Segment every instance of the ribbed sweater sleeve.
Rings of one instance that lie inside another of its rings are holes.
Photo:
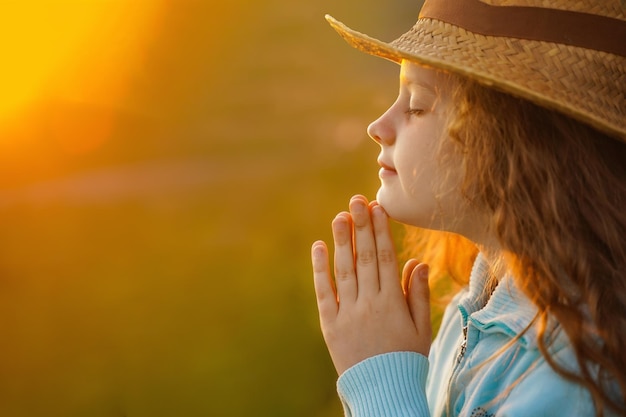
[[[344,408],[345,417],[429,417],[429,410],[425,392],[425,387],[429,364],[426,356],[413,352],[392,352],[369,358],[353,366],[342,374],[337,383],[338,393]]]

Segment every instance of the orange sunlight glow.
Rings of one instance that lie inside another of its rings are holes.
[[[49,126],[63,147],[69,151],[81,153],[95,148],[108,137],[113,119],[113,110],[123,94],[133,72],[141,62],[141,50],[154,33],[164,0],[129,1],[123,0],[11,0],[3,2],[0,8],[0,34],[3,66],[0,70],[0,128],[19,134],[23,129],[30,130],[33,124],[43,123]],[[47,100],[60,101],[64,103],[87,104],[99,110],[82,109],[85,117],[77,121],[75,117],[68,117],[62,108],[56,110],[56,114],[48,114],[43,122],[39,112],[29,113],[29,108]]]

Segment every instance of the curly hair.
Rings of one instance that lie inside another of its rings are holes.
[[[559,113],[480,85],[464,78],[452,76],[454,87],[452,93],[454,106],[449,126],[449,136],[462,160],[463,179],[461,186],[462,195],[475,207],[488,213],[490,231],[497,237],[503,257],[517,284],[538,308],[537,322],[539,326],[538,343],[544,357],[557,373],[586,387],[591,394],[600,417],[607,408],[626,416],[626,297],[626,144]],[[547,324],[550,317],[556,318],[571,342],[581,372],[576,373],[566,370],[552,359],[548,350]]]

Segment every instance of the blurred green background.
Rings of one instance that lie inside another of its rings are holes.
[[[335,374],[319,331],[309,263],[309,245],[316,239],[330,240],[330,221],[355,192],[373,198],[377,187],[377,147],[366,137],[365,127],[394,100],[398,67],[351,50],[323,20],[328,12],[351,26],[383,39],[393,39],[412,25],[420,7],[415,1],[329,0],[301,1],[121,0],[0,1],[0,46],[3,50],[0,113],[0,415],[56,417],[267,416],[329,417],[342,415],[335,391]]]

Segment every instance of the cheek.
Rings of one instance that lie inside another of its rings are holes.
[[[423,197],[426,193],[431,194],[434,186],[437,182],[439,170],[437,164],[437,158],[430,146],[423,146],[421,147],[414,147],[411,149],[407,149],[398,162],[397,168],[400,175],[403,187],[408,194],[419,197]]]
[[[425,196],[425,192],[431,188],[428,184],[425,167],[423,165],[419,166],[414,164],[405,167],[401,172],[400,179],[402,187],[407,195],[414,198]]]

